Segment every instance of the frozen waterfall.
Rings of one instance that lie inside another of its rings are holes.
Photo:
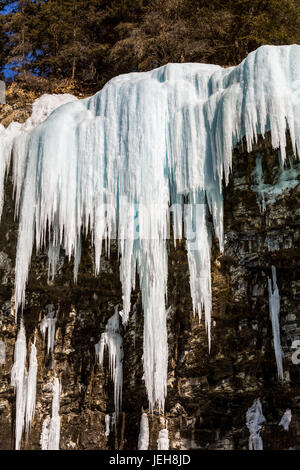
[[[49,112],[49,98],[35,102],[34,116],[23,125],[11,124],[7,130],[0,128],[0,210],[3,202],[3,184],[12,149],[16,212],[19,217],[19,231],[16,260],[15,293],[16,308],[25,306],[25,290],[34,242],[38,250],[49,244],[49,263],[54,274],[61,246],[69,258],[74,256],[76,281],[83,234],[91,231],[95,254],[95,271],[99,274],[103,241],[108,246],[112,238],[118,238],[120,260],[120,276],[123,294],[123,322],[127,322],[130,311],[130,295],[135,286],[135,276],[138,271],[144,314],[144,377],[151,411],[156,404],[163,410],[167,387],[168,352],[166,318],[167,266],[167,241],[171,223],[174,239],[180,239],[185,235],[190,275],[190,286],[194,312],[200,315],[204,310],[209,346],[212,302],[210,267],[211,228],[207,218],[211,216],[219,247],[223,250],[223,217],[222,184],[228,182],[232,161],[232,149],[245,136],[249,152],[258,135],[270,131],[273,148],[280,148],[282,163],[286,155],[286,130],[289,130],[294,153],[299,155],[300,143],[300,45],[286,46],[264,46],[251,53],[240,65],[223,69],[219,66],[200,64],[169,64],[149,72],[121,75],[108,82],[103,89],[91,98],[80,100],[67,96],[64,101],[71,101],[57,109],[44,121]]]

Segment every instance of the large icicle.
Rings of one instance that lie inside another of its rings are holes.
[[[25,328],[22,319],[21,322],[15,345],[14,356],[14,363],[11,372],[11,385],[16,389],[16,407],[15,430],[15,449],[20,451],[21,440],[24,427],[24,423],[26,404],[26,382],[27,378],[26,363],[26,357],[27,353]]]
[[[56,376],[54,379],[53,388],[52,411],[52,413],[49,425],[48,446],[48,450],[59,450],[60,434],[60,417],[59,413],[60,401],[60,396],[61,388],[59,379]]]
[[[99,341],[95,346],[95,351],[100,365],[103,365],[105,348],[107,347],[109,356],[109,366],[114,386],[114,397],[116,418],[118,416],[122,401],[123,371],[123,342],[122,337],[119,332],[119,315],[118,306],[116,306],[114,315],[108,320],[105,331],[101,336]]]
[[[120,256],[120,276],[123,294],[123,322],[127,322],[130,309],[130,297],[138,270],[144,314],[144,376],[151,410],[156,403],[162,410],[166,393],[168,356],[166,318],[167,264],[166,240],[170,230],[169,206],[172,205],[173,237],[182,239],[183,233],[192,235],[187,244],[191,292],[194,311],[201,315],[203,309],[210,344],[211,287],[210,270],[210,225],[207,220],[210,212],[221,251],[223,247],[223,220],[222,181],[228,182],[232,161],[232,148],[245,136],[249,152],[258,135],[270,131],[273,148],[280,148],[283,163],[286,150],[286,130],[289,130],[294,153],[300,150],[300,45],[286,46],[264,46],[253,52],[238,66],[227,68],[203,64],[169,64],[149,72],[127,74],[114,78],[98,93],[91,98],[67,103],[56,110],[37,127],[24,128],[12,142],[8,130],[1,129],[3,162],[7,160],[13,146],[13,171],[17,210],[20,219],[16,261],[15,292],[16,308],[24,306],[27,277],[34,241],[38,251],[45,243],[49,243],[49,260],[53,274],[61,246],[68,257],[74,256],[74,276],[76,280],[80,256],[81,236],[90,229],[94,245],[96,273],[99,272],[103,241],[108,248],[111,238],[117,237]],[[0,186],[4,181],[2,166],[0,172]]]
[[[6,363],[6,346],[4,341],[2,340],[0,340],[0,364],[2,364],[2,365]]]
[[[277,367],[278,378],[283,381],[283,367],[282,362],[283,356],[280,339],[280,325],[279,321],[280,305],[280,297],[278,288],[277,283],[276,268],[272,265],[272,280],[268,277],[269,302],[269,307],[270,317],[272,325],[273,339],[275,355]]]
[[[247,410],[246,417],[246,424],[249,430],[250,435],[249,438],[249,450],[263,450],[263,442],[261,436],[260,437],[261,424],[265,422],[265,417],[263,416],[262,407],[260,399],[255,399],[251,407]]]
[[[35,411],[36,399],[37,374],[38,365],[37,358],[37,352],[35,344],[31,344],[31,349],[29,361],[29,367],[27,379],[26,400],[26,410],[25,419],[26,431],[29,432],[31,423],[33,419]]]
[[[140,430],[138,440],[138,450],[148,450],[149,444],[149,424],[148,417],[146,413],[142,413],[140,424]]]

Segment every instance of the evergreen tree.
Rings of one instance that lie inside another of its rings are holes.
[[[122,73],[138,70],[143,71],[170,62],[208,62],[223,65],[233,65],[238,63],[250,52],[263,44],[283,44],[300,43],[300,0],[163,0],[88,0],[0,0],[0,11],[5,8],[6,14],[0,16],[0,67],[10,64],[17,73],[25,74],[32,73],[45,77],[60,79],[68,78],[84,84],[91,84],[97,89],[113,76]]]

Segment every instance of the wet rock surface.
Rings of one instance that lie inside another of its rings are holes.
[[[246,412],[256,398],[260,398],[266,420],[261,433],[265,449],[300,449],[300,364],[292,362],[292,355],[298,353],[292,347],[300,337],[300,164],[295,158],[293,164],[299,183],[285,190],[273,200],[267,200],[264,212],[260,207],[258,193],[253,190],[257,155],[261,154],[264,183],[275,186],[282,172],[278,152],[272,150],[269,137],[260,140],[251,153],[247,153],[241,144],[235,151],[230,182],[224,191],[225,211],[225,250],[221,255],[215,243],[212,250],[212,279],[213,285],[212,346],[209,354],[205,324],[193,316],[189,285],[189,275],[184,242],[169,245],[168,314],[169,365],[167,398],[164,417],[156,411],[149,418],[151,449],[157,449],[158,434],[168,420],[170,449],[247,449],[249,434],[246,424]],[[38,356],[38,375],[36,412],[30,433],[24,436],[22,449],[39,449],[42,424],[45,418],[51,415],[51,381],[55,375],[61,380],[60,414],[61,418],[60,449],[137,449],[141,411],[149,411],[143,379],[142,357],[143,339],[143,316],[139,289],[132,294],[132,311],[127,328],[121,327],[124,350],[123,406],[116,426],[105,436],[105,415],[114,413],[113,388],[106,354],[103,368],[98,365],[95,356],[95,346],[117,304],[122,305],[122,295],[119,277],[118,252],[116,243],[112,243],[109,258],[104,256],[100,276],[94,276],[92,243],[88,239],[83,242],[82,256],[77,284],[73,280],[73,261],[69,262],[61,251],[58,272],[53,280],[48,281],[47,250],[33,256],[27,288],[24,318],[28,348],[35,337]],[[6,197],[0,232],[0,340],[5,342],[5,364],[0,364],[0,449],[14,448],[15,395],[9,379],[20,318],[16,319],[13,302],[14,269],[17,233],[10,176],[6,185]],[[284,354],[284,382],[278,382],[269,313],[268,284],[272,264],[276,267],[281,304],[280,321],[281,342]],[[54,353],[47,354],[47,348],[40,331],[40,324],[49,304],[53,304],[57,313]],[[293,411],[289,431],[285,431],[278,424],[287,407]]]

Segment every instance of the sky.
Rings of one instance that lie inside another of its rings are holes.
[[[6,65],[3,70],[4,75],[5,79],[12,80],[14,79],[15,73],[11,70],[11,66],[10,65]],[[15,7],[17,2],[15,2],[10,5],[6,6],[4,9],[0,11],[0,14],[4,15],[7,14],[12,11],[14,7]]]

